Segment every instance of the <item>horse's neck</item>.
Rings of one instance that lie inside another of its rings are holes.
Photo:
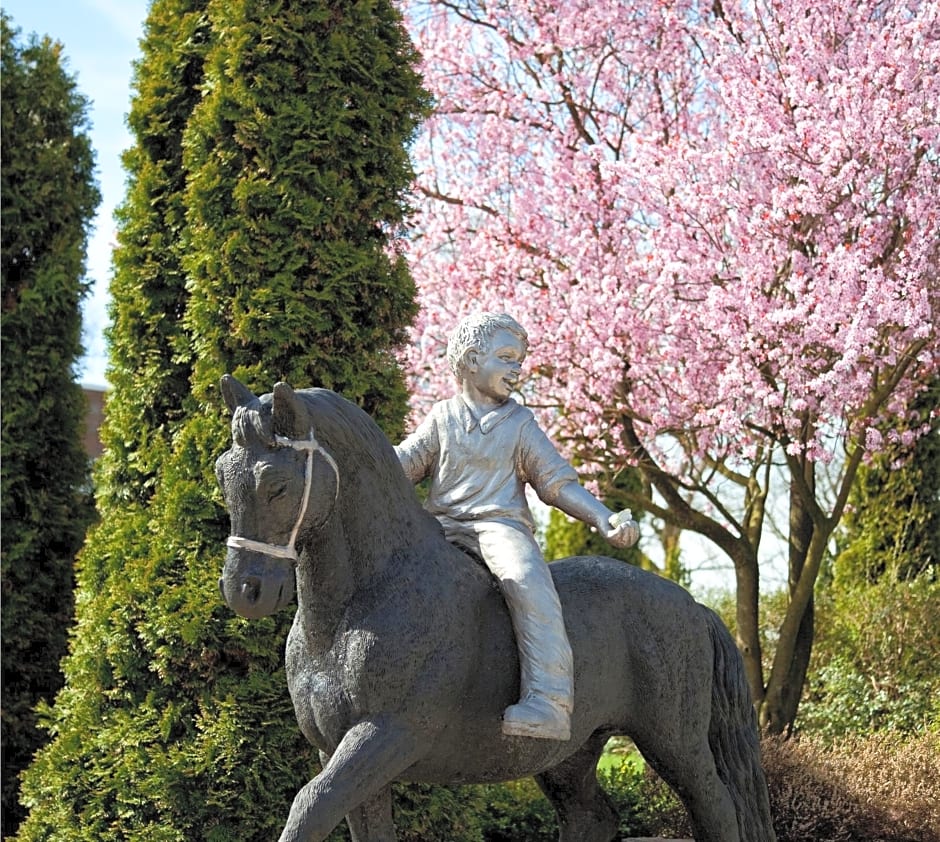
[[[408,508],[389,505],[384,512],[360,509],[340,510],[304,552],[304,557],[297,570],[298,619],[308,645],[318,652],[331,647],[348,623],[357,621],[365,600],[378,598],[383,587],[401,587],[401,578],[420,575],[419,564],[402,562],[423,555],[416,548],[432,539],[429,517],[418,507],[413,512]]]
[[[401,575],[400,564],[392,560],[408,554],[408,548],[422,543],[430,528],[428,517],[419,504],[390,447],[384,455],[376,451],[374,443],[361,453],[340,452],[339,446],[333,452],[339,463],[338,475],[339,487],[332,514],[322,529],[304,550],[306,557],[297,572],[299,619],[311,645],[329,646],[349,619],[358,615],[354,605],[370,590],[374,595],[391,577]]]
[[[309,649],[315,652],[324,651],[330,647],[340,631],[348,612],[349,604],[356,591],[357,572],[352,562],[350,549],[339,530],[324,530],[315,543],[315,548],[304,553],[296,571],[297,581],[298,620]]]
[[[356,611],[349,610],[362,591],[377,585],[386,578],[389,562],[388,543],[383,539],[382,524],[365,513],[341,513],[316,536],[297,569],[297,596],[301,622],[309,643],[318,648],[330,645]]]

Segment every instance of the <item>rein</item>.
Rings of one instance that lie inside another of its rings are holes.
[[[318,452],[322,454],[334,472],[336,483],[333,505],[338,501],[340,480],[338,467],[332,455],[317,442],[312,426],[308,439],[292,439],[281,436],[275,436],[275,445],[290,447],[295,450],[306,451],[304,490],[299,512],[287,545],[280,545],[258,541],[238,536],[229,536],[226,542],[227,547],[262,553],[272,556],[292,560],[295,564],[299,559],[296,549],[296,540],[307,512],[312,487],[314,455]]]

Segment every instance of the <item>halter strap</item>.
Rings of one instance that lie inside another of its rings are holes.
[[[305,463],[305,477],[304,490],[298,515],[290,535],[288,545],[280,545],[258,541],[233,535],[228,537],[226,545],[231,548],[263,553],[272,556],[291,560],[296,563],[299,559],[296,549],[296,540],[306,515],[312,487],[314,455],[318,452],[322,454],[334,472],[336,483],[333,503],[335,507],[339,494],[340,477],[337,464],[329,452],[318,443],[312,427],[308,439],[292,439],[281,436],[275,436],[275,444],[307,452],[307,459]]]

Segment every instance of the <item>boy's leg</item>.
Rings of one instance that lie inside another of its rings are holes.
[[[499,580],[511,616],[519,650],[521,669],[520,702],[505,711],[503,731],[509,734],[566,740],[570,735],[570,714],[573,709],[573,658],[565,629],[561,606],[549,569],[533,536],[528,531],[500,522],[487,521],[474,523],[482,557],[489,568]]]

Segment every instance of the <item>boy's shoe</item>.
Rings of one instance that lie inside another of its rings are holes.
[[[506,709],[503,716],[502,733],[507,735],[566,741],[570,739],[570,714],[561,706],[538,694],[529,693],[524,699]]]

